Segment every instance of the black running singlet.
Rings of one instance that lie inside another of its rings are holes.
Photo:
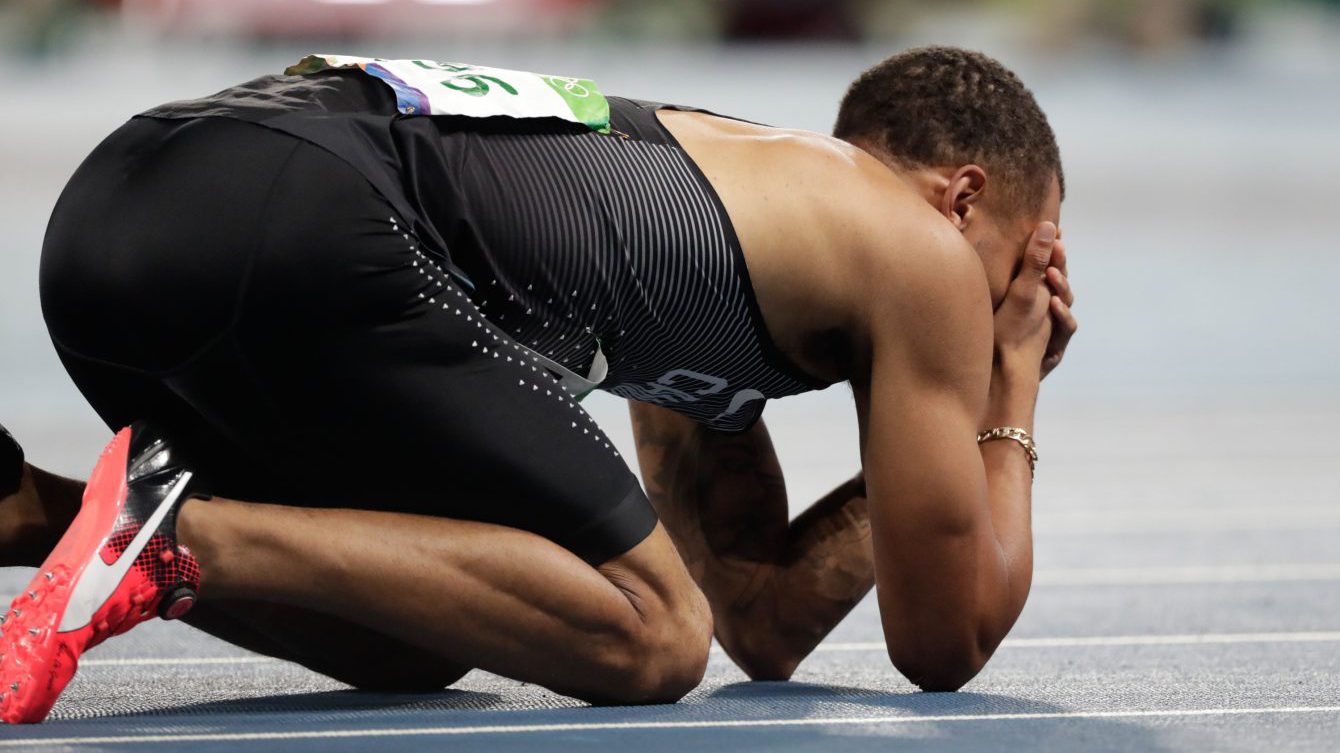
[[[744,431],[756,421],[767,400],[827,386],[799,370],[775,346],[764,326],[739,243],[723,205],[700,170],[654,116],[661,104],[609,97],[611,135],[560,121],[401,115],[389,89],[367,76],[346,71],[300,76],[266,76],[203,99],[169,104],[144,113],[148,117],[224,116],[248,120],[296,135],[331,151],[360,171],[413,225],[425,246],[432,246],[449,270],[467,281],[471,297],[488,319],[568,378],[574,392],[594,385],[625,398],[663,405],[725,432]]]

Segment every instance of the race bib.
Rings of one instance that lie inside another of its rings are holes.
[[[328,54],[310,55],[285,71],[290,75],[303,75],[331,69],[357,68],[383,81],[396,92],[398,111],[410,115],[450,115],[474,117],[557,118],[584,125],[601,133],[609,132],[609,105],[592,80],[540,74],[459,63],[447,63],[428,60],[392,60]]]

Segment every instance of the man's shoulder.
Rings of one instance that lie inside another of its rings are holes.
[[[978,351],[982,342],[990,342],[991,327],[990,297],[980,259],[959,232],[943,219],[931,212],[916,221],[903,222],[885,238],[873,238],[863,251],[860,273],[855,277],[855,327],[860,334],[861,349],[867,358],[855,377],[869,374],[879,351],[892,354],[893,361],[924,366]]]
[[[850,314],[850,327],[857,352],[853,377],[858,380],[869,374],[877,349],[896,352],[896,362],[927,362],[978,350],[982,339],[990,340],[991,322],[990,298],[981,260],[963,234],[916,191],[873,157],[858,166],[860,173],[839,189],[841,200],[827,205],[828,220],[844,279],[841,286]]]
[[[961,232],[907,183],[881,162],[862,150],[843,144],[835,150],[851,162],[847,165],[821,154],[834,146],[814,142],[809,160],[811,173],[809,192],[818,212],[831,265],[839,272],[856,328],[863,329],[871,346],[878,337],[909,342],[923,336],[934,341],[943,328],[965,326],[980,319],[978,308],[989,313],[989,295],[980,258]]]

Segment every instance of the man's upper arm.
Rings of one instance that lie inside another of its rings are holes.
[[[966,681],[995,646],[1008,578],[992,528],[984,466],[975,440],[991,381],[992,319],[988,293],[978,260],[958,235],[936,231],[924,237],[925,248],[905,249],[896,263],[897,288],[871,316],[871,375],[868,383],[855,385],[862,426],[862,459],[867,486],[881,615],[890,658],[914,683],[930,672],[955,674],[953,667],[965,667]]]

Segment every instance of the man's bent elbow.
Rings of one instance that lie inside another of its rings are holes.
[[[917,650],[897,650],[890,646],[889,655],[894,667],[910,681],[925,692],[955,692],[982,671],[990,655],[973,644],[956,647],[940,647],[932,650],[922,646]]]
[[[762,634],[752,635],[745,633],[723,631],[717,634],[722,647],[734,663],[753,681],[788,681],[803,658],[774,638]]]
[[[787,654],[743,654],[732,657],[737,664],[752,681],[785,681],[789,680],[799,664],[799,659]]]

